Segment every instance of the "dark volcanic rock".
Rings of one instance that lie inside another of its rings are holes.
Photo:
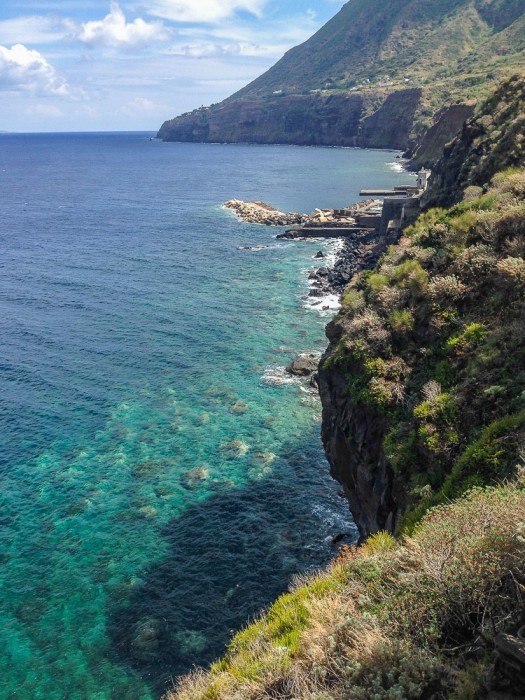
[[[164,141],[245,143],[355,146],[405,149],[409,144],[409,136],[413,126],[415,111],[421,98],[421,90],[413,88],[399,91],[387,97],[383,96],[346,92],[328,95],[319,94],[234,98],[207,109],[202,108],[165,122],[156,136]],[[377,110],[378,99],[381,105]]]
[[[436,115],[434,124],[427,130],[414,152],[409,155],[411,159],[409,167],[414,170],[424,167],[432,167],[439,159],[446,144],[450,142],[458,133],[462,128],[466,120],[471,117],[474,110],[474,105],[468,104],[457,104],[442,110]]]
[[[288,373],[298,376],[308,376],[317,371],[319,359],[317,355],[311,354],[299,355],[291,364],[286,367]]]
[[[325,368],[321,360],[319,375],[319,389],[323,407],[322,438],[332,475],[343,487],[349,502],[351,511],[362,537],[383,530],[392,530],[397,518],[398,511],[392,490],[393,474],[383,450],[383,441],[386,429],[386,418],[365,406],[354,403],[348,393],[348,367],[345,373],[334,363]]]

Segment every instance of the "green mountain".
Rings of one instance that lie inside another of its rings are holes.
[[[460,75],[466,84],[485,81],[489,71],[506,70],[511,66],[523,65],[525,45],[525,9],[522,0],[389,0],[350,0],[338,14],[305,43],[290,50],[273,68],[232,97],[267,95],[278,89],[295,93],[315,89],[348,89],[369,79],[371,83],[392,82],[397,86],[407,80],[420,86],[456,80]]]
[[[466,101],[475,102],[503,78],[525,68],[525,6],[521,0],[350,0],[339,13],[306,42],[288,52],[274,67],[222,103],[191,112],[164,123],[158,135],[165,140],[282,143],[414,148],[439,111],[442,122],[439,142],[423,160],[431,159],[462,124],[466,114],[455,111],[449,118],[441,113],[444,107]]]

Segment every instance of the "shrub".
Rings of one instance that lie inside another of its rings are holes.
[[[442,277],[436,277],[431,280],[428,289],[428,295],[433,304],[438,306],[443,303],[456,302],[468,292],[468,287],[455,276],[451,275]]]
[[[355,289],[347,289],[343,295],[342,300],[342,304],[345,310],[349,311],[354,312],[361,310],[365,305],[365,301],[363,292]]]
[[[399,334],[409,333],[414,327],[414,314],[409,310],[394,310],[388,317],[388,322],[392,329],[394,331]]]
[[[483,188],[476,186],[470,186],[465,189],[464,194],[464,200],[468,202],[475,200],[480,197],[483,193]]]
[[[384,311],[388,313],[401,306],[405,306],[410,296],[405,292],[407,291],[398,288],[386,286],[381,291],[377,293],[376,298],[377,303]]]
[[[454,466],[443,487],[442,492],[443,497],[453,498],[475,485],[484,485],[499,480],[510,478],[517,463],[525,434],[525,412],[498,419],[482,430],[481,435],[468,446]]]
[[[488,335],[489,331],[486,326],[480,323],[471,323],[463,328],[461,332],[455,335],[448,340],[445,345],[446,351],[457,356],[470,352],[483,342]]]
[[[402,289],[407,289],[413,299],[417,299],[425,293],[428,285],[428,275],[417,260],[407,260],[394,268],[392,272],[392,280],[395,285]]]
[[[356,314],[351,321],[349,325],[350,337],[350,344],[356,338],[362,340],[369,349],[376,351],[382,351],[386,352],[389,346],[390,334],[383,320],[376,311],[368,307]]]
[[[382,554],[397,548],[398,544],[394,537],[389,532],[381,531],[369,537],[366,541],[362,548],[364,552],[368,555]]]
[[[477,244],[477,245],[469,247],[458,256],[453,265],[453,270],[459,274],[462,279],[471,284],[477,284],[485,282],[496,269],[497,259],[492,248],[484,244]]]
[[[367,283],[369,288],[372,292],[376,294],[389,284],[389,278],[384,274],[374,273],[368,276]]]
[[[500,277],[499,283],[511,288],[511,290],[519,294],[525,287],[525,261],[521,258],[508,257],[501,260],[497,263],[497,270]]]

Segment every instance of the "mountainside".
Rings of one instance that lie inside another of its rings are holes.
[[[351,88],[363,80],[401,81],[408,80],[431,83],[462,75],[473,83],[475,78],[485,79],[488,71],[505,68],[524,53],[525,45],[525,10],[520,0],[408,0],[404,2],[393,0],[350,0],[339,13],[306,42],[290,50],[274,67],[230,98],[267,95],[276,89],[294,93],[321,88]]]
[[[338,145],[372,147],[413,148],[436,115],[446,125],[444,107],[480,97],[502,78],[525,64],[525,9],[521,0],[426,0],[350,0],[338,14],[305,43],[289,51],[273,68],[222,103],[193,111],[163,124],[157,136],[168,141],[210,141]],[[449,128],[437,129],[432,154],[439,152],[459,118],[457,110],[451,117]]]

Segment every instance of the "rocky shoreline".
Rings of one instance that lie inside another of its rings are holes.
[[[381,255],[385,252],[388,246],[396,242],[397,235],[381,236],[376,232],[357,232],[353,237],[340,238],[341,246],[336,255],[335,263],[330,267],[325,265],[312,270],[308,275],[311,286],[308,297],[321,298],[331,295],[342,296],[345,288],[355,275],[364,270],[373,269]],[[287,372],[298,377],[309,378],[310,385],[314,388],[318,389],[318,367],[320,358],[312,354],[300,353],[286,368]],[[319,261],[326,260],[326,255],[320,250],[314,258]],[[329,310],[330,306],[322,306],[322,300],[318,305],[324,310]]]
[[[321,297],[331,294],[342,295],[345,287],[358,272],[374,268],[378,260],[389,245],[395,243],[396,235],[381,236],[375,231],[358,231],[351,237],[341,238],[341,247],[337,254],[336,261],[332,267],[323,266],[311,271],[309,277],[312,285],[308,296],[315,297]]]

